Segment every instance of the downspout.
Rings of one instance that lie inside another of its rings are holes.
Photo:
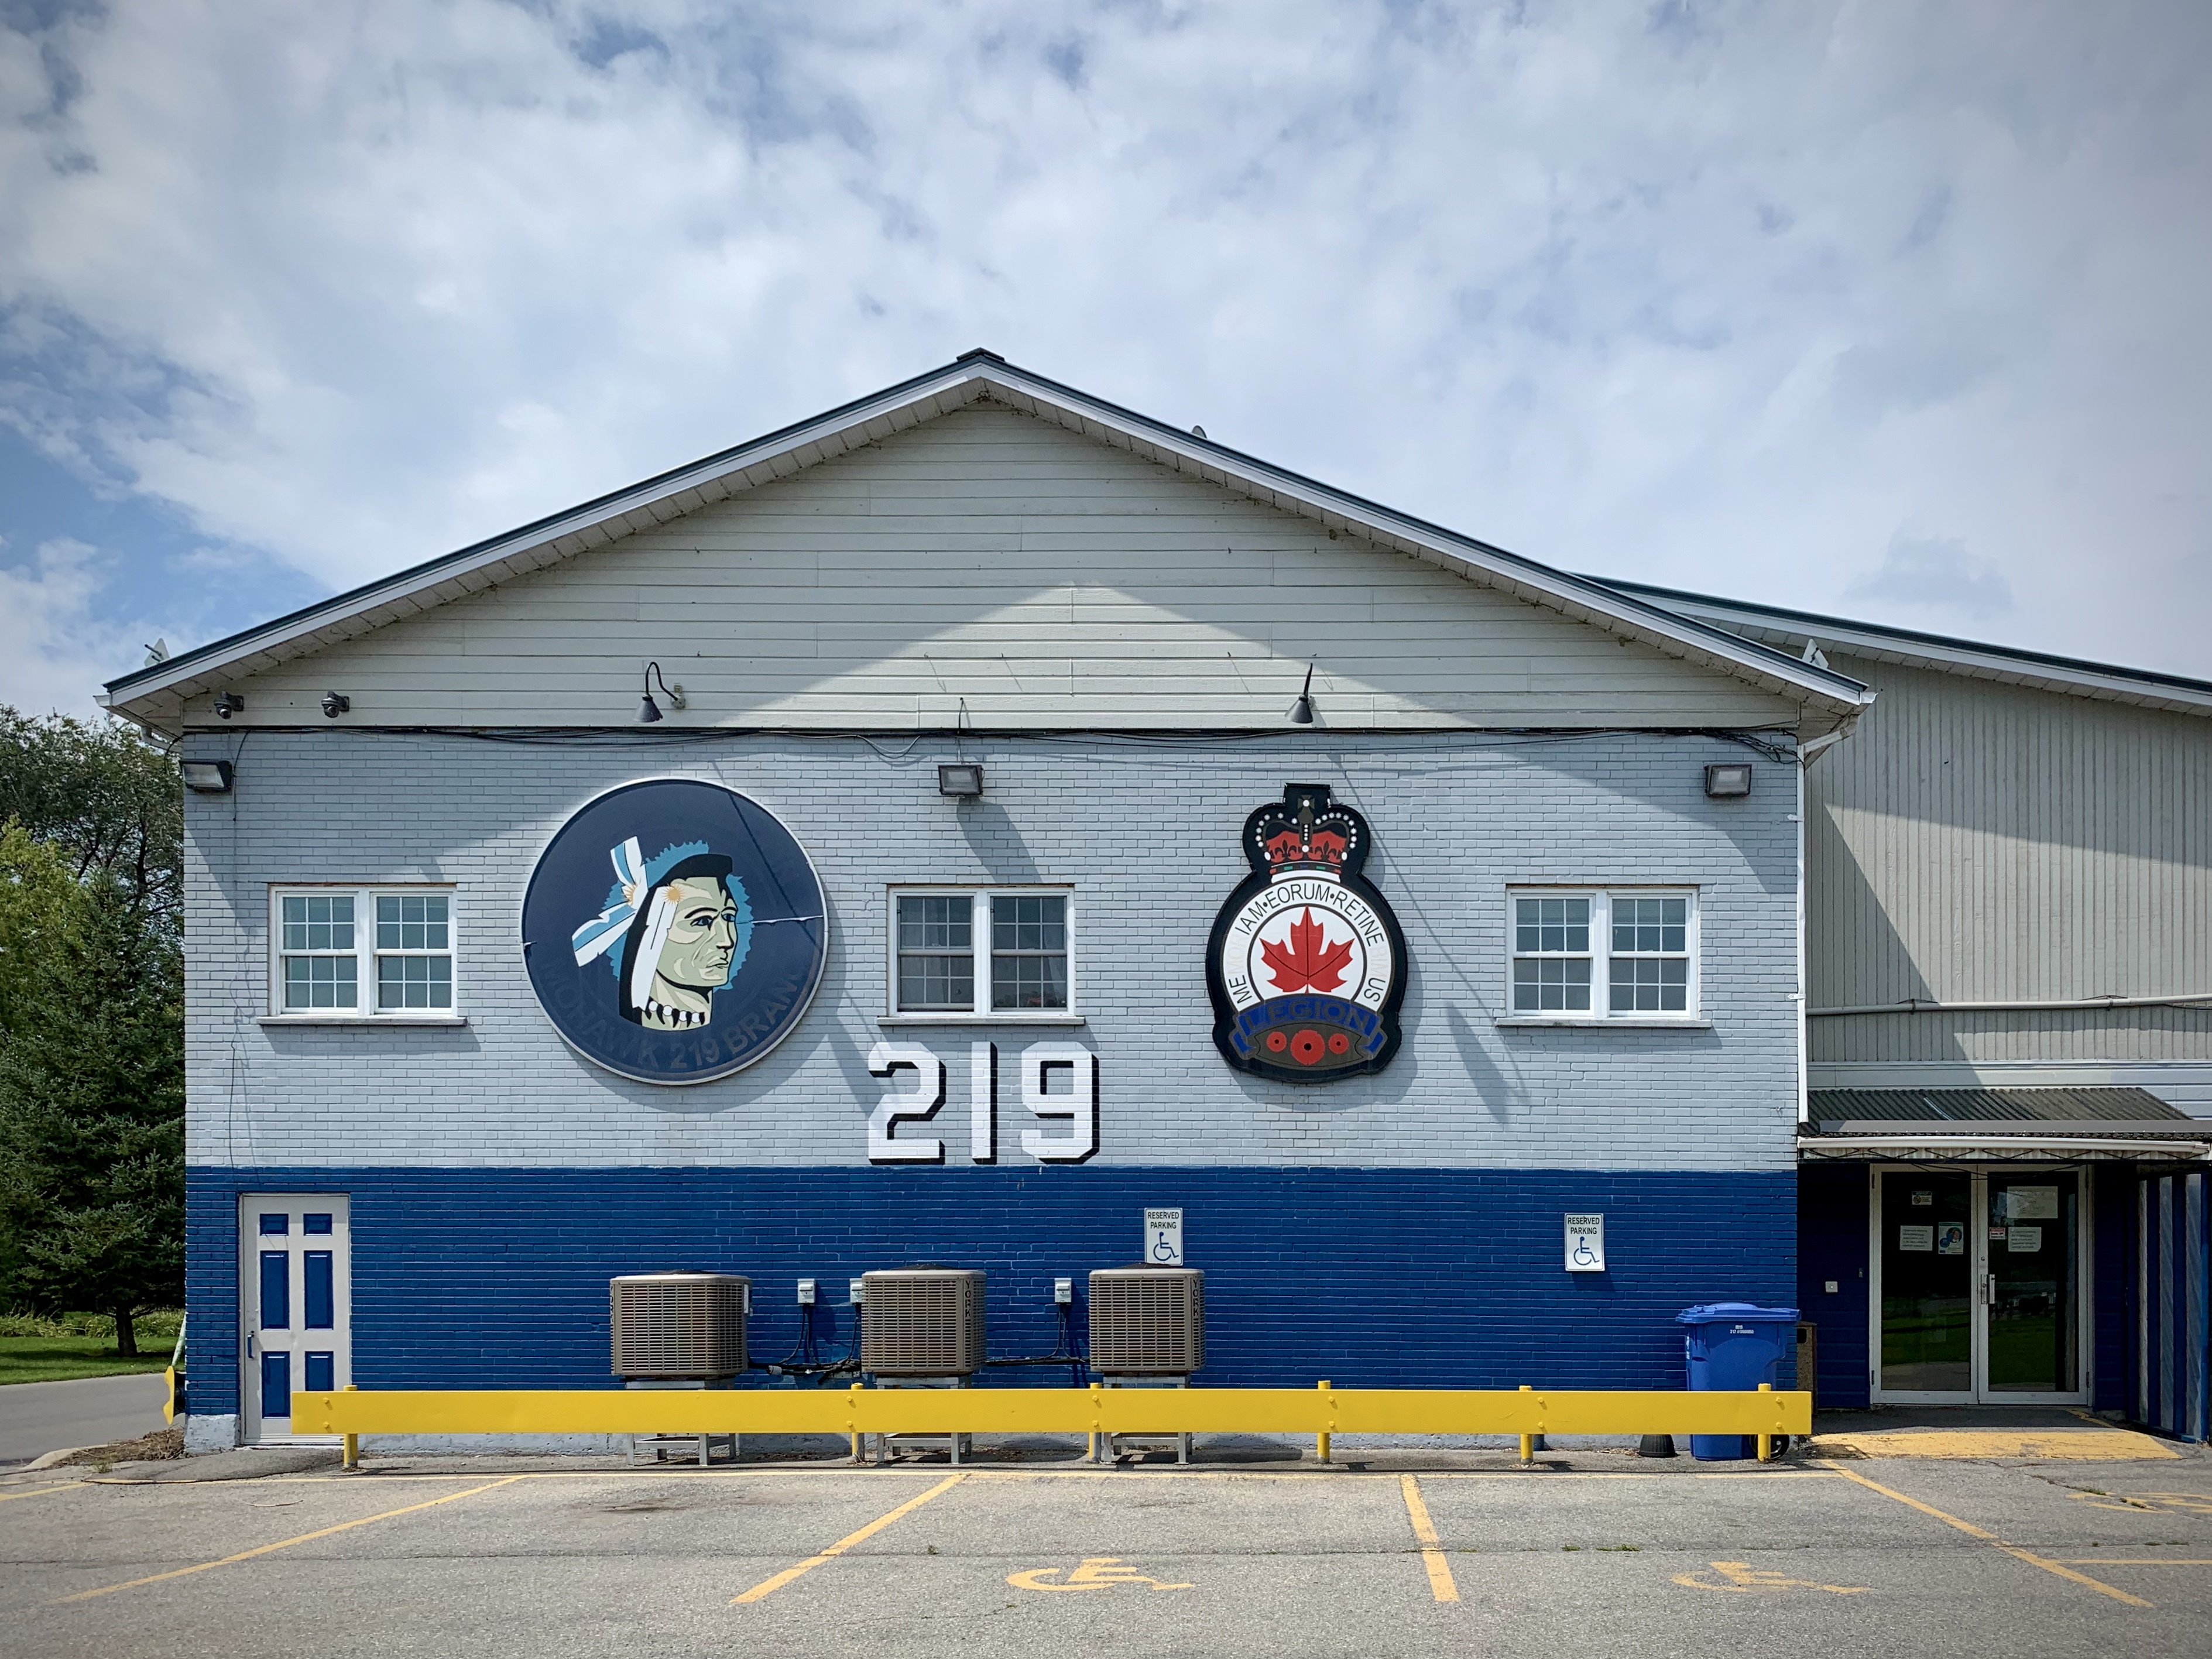
[[[1796,774],[1797,866],[1797,933],[1796,947],[1798,989],[1796,994],[1798,1120],[1802,1127],[1809,1123],[1809,1026],[1808,879],[1806,774],[1820,755],[1853,733],[1859,719],[1874,699],[1869,695],[1858,710],[1832,731],[1798,744]],[[1809,639],[1807,647],[1808,660],[1817,653],[1817,647]]]
[[[1796,995],[1797,1055],[1798,1121],[1802,1128],[1809,1123],[1809,1043],[1807,1010],[1809,1000],[1808,933],[1808,866],[1806,812],[1807,801],[1806,769],[1811,762],[1802,744],[1795,772],[1797,871],[1796,896],[1796,960],[1798,990]]]
[[[1795,997],[1796,1012],[1798,1120],[1801,1126],[1809,1123],[1809,1001],[1808,804],[1806,774],[1820,755],[1853,733],[1858,716],[1855,714],[1835,730],[1798,744],[1796,781],[1797,873],[1796,895],[1796,947],[1798,989]]]

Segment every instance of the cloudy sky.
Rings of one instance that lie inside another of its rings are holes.
[[[1416,0],[736,3],[721,0],[0,0],[0,702],[81,710],[158,635],[179,649],[988,346],[1036,370],[1540,560],[1575,568],[2212,678],[2212,5],[2051,0],[1422,5]]]

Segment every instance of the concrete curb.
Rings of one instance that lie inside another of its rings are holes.
[[[80,1452],[95,1449],[88,1447],[65,1447],[46,1452],[27,1464],[21,1466],[20,1472],[35,1472],[50,1468]]]

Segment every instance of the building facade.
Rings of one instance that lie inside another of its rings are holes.
[[[605,1279],[622,1272],[703,1267],[751,1277],[755,1357],[844,1351],[848,1279],[925,1259],[988,1271],[993,1354],[1033,1358],[1057,1342],[1053,1284],[1139,1255],[1147,1210],[1181,1210],[1186,1261],[1208,1273],[1207,1382],[1666,1388],[1680,1378],[1674,1311],[1696,1301],[1794,1299],[1803,1061],[1800,745],[1850,729],[1872,699],[1850,675],[1423,525],[974,353],[930,376],[115,683],[116,711],[177,739],[187,769],[191,1443],[284,1439],[291,1389],[608,1385]],[[1566,1215],[1602,1216],[1601,1267],[1573,1260]]]
[[[1820,1384],[1827,1402],[2045,1401],[2111,1410],[2191,1439],[2207,1437],[2208,1235],[2204,1163],[2212,1144],[2212,684],[1738,603],[1638,587],[1631,591],[1851,675],[1877,694],[1850,738],[1808,760],[1808,1109],[1802,1152],[1800,1299],[1820,1330]]]

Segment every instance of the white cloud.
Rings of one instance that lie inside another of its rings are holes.
[[[206,534],[267,548],[334,585],[362,580],[788,421],[985,343],[1044,372],[1552,562],[1820,609],[1901,605],[1895,526],[1928,524],[1975,550],[2015,603],[2001,623],[2021,642],[2212,674],[2200,616],[2211,602],[2211,335],[2197,289],[2210,257],[2211,12],[2198,5],[1668,3],[1654,9],[1224,3],[726,6],[710,0],[118,0],[0,44],[0,358],[16,365],[0,411],[183,507]]]
[[[1929,608],[1983,623],[2006,615],[2014,608],[2014,598],[2001,570],[1989,561],[1971,556],[1962,541],[1914,536],[1900,530],[1893,536],[1880,568],[1845,590],[1846,600]]]
[[[100,681],[118,672],[117,663],[138,664],[154,635],[100,613],[108,572],[98,550],[78,540],[56,538],[40,545],[29,564],[0,566],[0,702],[34,714],[58,709],[83,717],[97,714],[94,695]]]

